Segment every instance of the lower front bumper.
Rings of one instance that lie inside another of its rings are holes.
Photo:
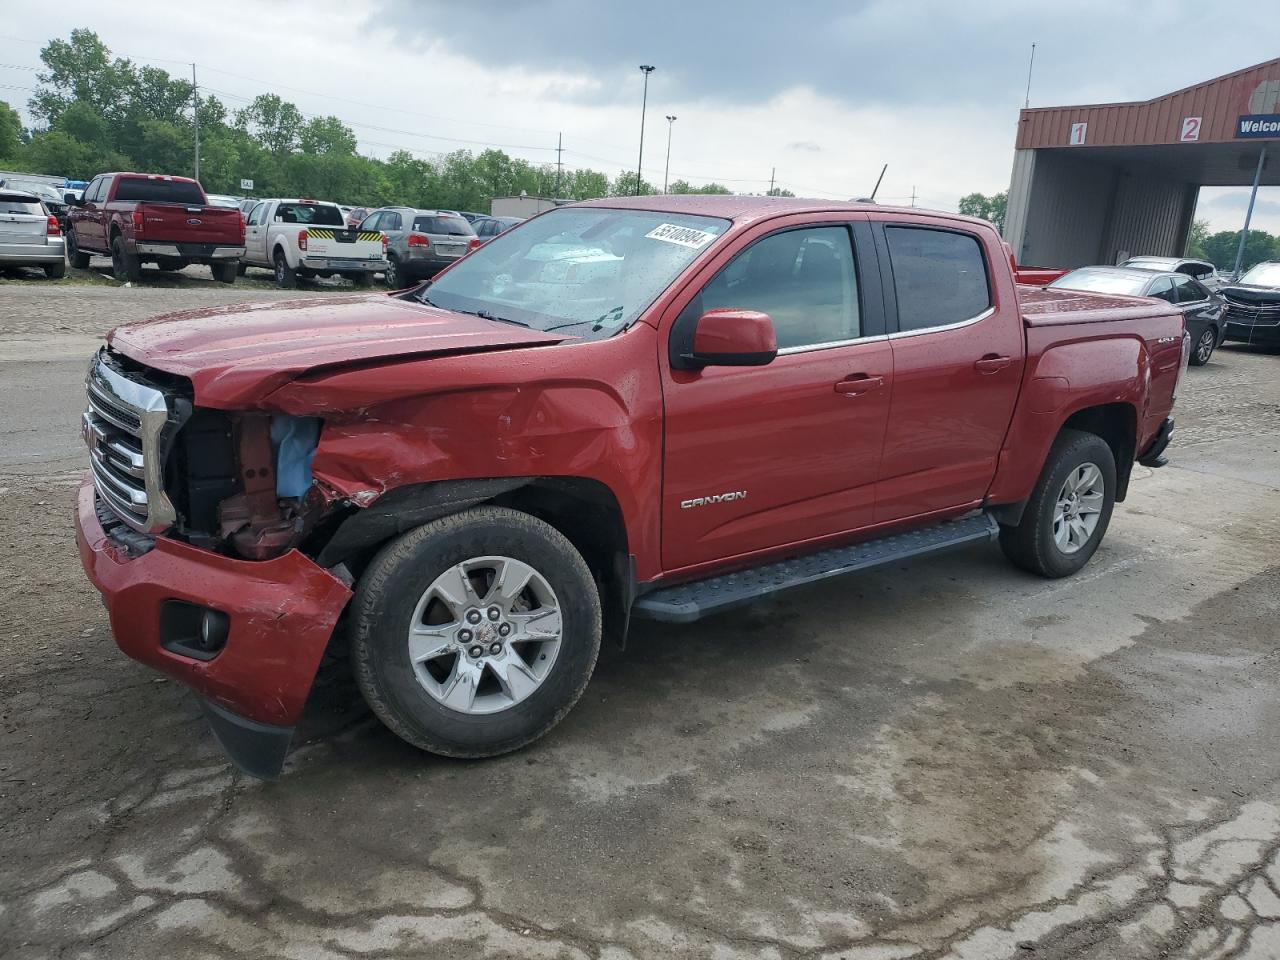
[[[106,533],[95,511],[96,491],[88,478],[79,490],[76,520],[77,541],[84,569],[106,605],[116,642],[125,653],[191,687],[204,698],[215,732],[234,761],[253,776],[277,774],[293,728],[300,716],[333,629],[351,594],[346,584],[295,550],[268,561],[245,561],[216,554],[160,536],[148,552],[133,556]],[[174,600],[222,612],[230,622],[225,645],[210,659],[196,659],[170,647],[162,611]],[[274,758],[275,770],[261,758]],[[257,754],[246,744],[259,743]]]
[[[1273,346],[1280,345],[1280,324],[1241,324],[1228,321],[1223,339],[1227,341]]]
[[[1157,468],[1166,465],[1168,461],[1163,455],[1171,440],[1174,427],[1174,420],[1170,418],[1163,422],[1155,438],[1137,459],[1138,463],[1153,468]]]

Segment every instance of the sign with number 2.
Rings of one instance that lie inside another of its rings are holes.
[[[1182,121],[1180,136],[1179,138],[1180,142],[1194,142],[1199,140],[1202,121],[1202,117],[1185,117]]]

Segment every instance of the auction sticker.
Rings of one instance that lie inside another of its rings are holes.
[[[693,249],[700,249],[715,239],[716,235],[692,228],[665,223],[658,226],[644,236],[647,238],[672,243]]]

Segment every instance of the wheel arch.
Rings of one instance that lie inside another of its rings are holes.
[[[605,634],[624,644],[635,590],[634,563],[629,551],[627,530],[621,506],[614,492],[602,481],[581,477],[519,477],[469,480],[444,480],[403,486],[388,492],[366,507],[354,509],[335,525],[316,554],[316,562],[324,568],[344,563],[356,575],[384,542],[420,525],[483,504],[508,507],[539,518],[563,534],[582,555],[600,588]]]
[[[1125,402],[1117,402],[1086,407],[1076,411],[1069,416],[1058,431],[1059,436],[1063,430],[1072,429],[1092,433],[1102,438],[1111,449],[1115,460],[1117,485],[1115,502],[1123,502],[1126,497],[1136,452],[1137,430],[1137,411],[1132,404]]]

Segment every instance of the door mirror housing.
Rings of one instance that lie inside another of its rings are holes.
[[[729,308],[706,311],[698,318],[693,334],[691,351],[682,355],[680,366],[685,369],[698,369],[708,366],[762,366],[771,363],[777,355],[776,332],[771,318],[763,312]]]
[[[64,201],[69,206],[83,206],[83,200],[75,194],[70,192],[64,193]]]

